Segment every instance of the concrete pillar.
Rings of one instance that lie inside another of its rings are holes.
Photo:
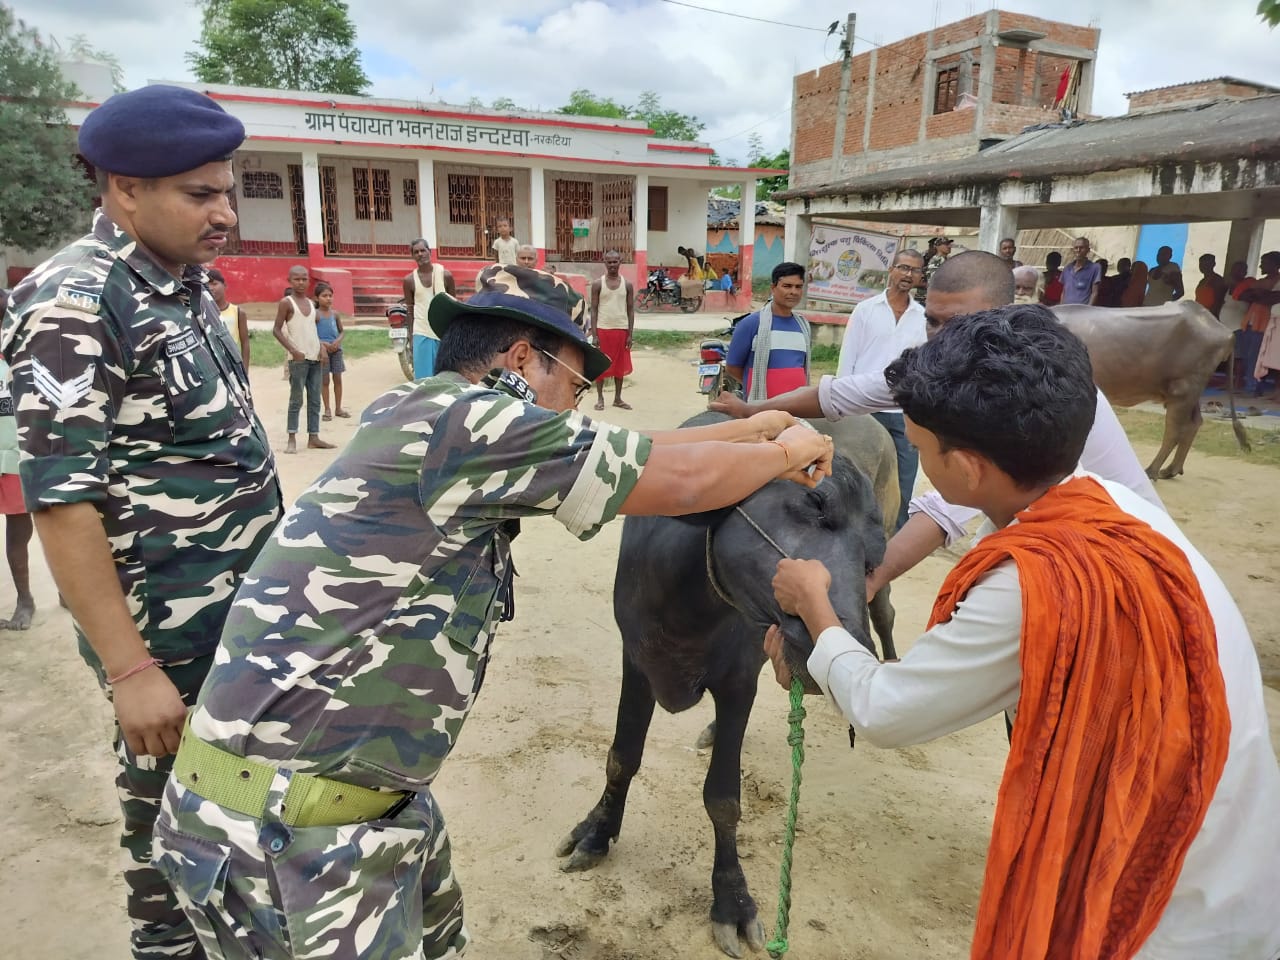
[[[748,179],[742,185],[738,234],[739,258],[738,283],[741,290],[748,291],[752,289],[755,236],[755,211],[757,179]]]
[[[801,199],[789,200],[786,207],[784,234],[784,260],[804,264],[808,263],[812,234],[812,218],[807,214],[805,201]]]
[[[528,242],[537,249],[537,263],[540,268],[546,264],[547,232],[547,223],[545,197],[545,172],[541,164],[530,168],[530,233]]]
[[[303,150],[301,154],[303,177],[303,190],[306,236],[309,252],[309,259],[324,259],[324,234],[320,168],[317,150]]]
[[[862,135],[862,152],[867,152],[870,148],[870,136],[875,104],[875,96],[876,76],[878,60],[878,48],[873,47],[870,53],[866,97],[864,108],[864,123]]]
[[[1218,264],[1219,272],[1226,276],[1232,264],[1238,260],[1242,260],[1246,263],[1249,275],[1256,275],[1262,250],[1262,239],[1265,220],[1258,218],[1252,218],[1231,221],[1225,259]]]
[[[420,223],[419,227],[420,235],[427,240],[433,250],[437,245],[436,196],[434,174],[434,163],[432,159],[419,157],[417,162],[418,174],[418,202]]]
[[[1092,59],[1080,61],[1080,76],[1076,112],[1077,116],[1092,114],[1092,102],[1096,68],[1096,62]]]
[[[1005,206],[998,199],[984,203],[981,207],[979,233],[979,249],[991,253],[999,254],[999,241],[1005,237],[1016,237],[1018,230],[1018,212],[1016,207]]]
[[[647,174],[637,174],[634,178],[633,221],[633,258],[635,265],[637,284],[642,286],[647,280],[647,247],[649,214],[648,207],[648,199],[649,179]]]

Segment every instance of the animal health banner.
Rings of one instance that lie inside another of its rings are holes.
[[[857,229],[819,224],[813,227],[807,270],[807,299],[854,304],[882,292],[887,287],[889,266],[902,238]]]

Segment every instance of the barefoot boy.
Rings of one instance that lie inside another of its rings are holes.
[[[299,416],[305,390],[307,410],[308,447],[315,449],[332,449],[335,445],[319,438],[321,407],[321,354],[323,350],[317,331],[315,308],[306,295],[309,279],[308,268],[298,265],[289,270],[290,292],[279,301],[273,333],[289,356],[290,396],[287,417],[288,438],[285,453],[297,453],[296,438]]]

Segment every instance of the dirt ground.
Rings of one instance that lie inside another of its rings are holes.
[[[656,715],[619,843],[594,873],[561,874],[552,849],[599,797],[614,721],[621,652],[609,602],[620,522],[583,545],[550,520],[527,523],[517,546],[519,617],[500,632],[484,693],[435,789],[452,833],[478,960],[715,958],[707,917],[712,849],[700,788],[708,758],[694,749],[695,737],[713,714],[709,700],[681,716]],[[885,753],[863,744],[851,752],[844,725],[818,701],[811,701],[799,831],[794,863],[793,956],[809,958],[965,957],[981,877],[989,820],[1007,746],[999,719],[920,747]],[[10,948],[31,960],[124,960],[129,956],[117,855],[117,817],[109,749],[110,711],[75,651],[71,625],[37,549],[32,559],[38,612],[30,632],[0,635],[7,670],[0,674],[0,806],[9,811],[0,845],[0,896]],[[1186,477],[1158,485],[1175,518],[1217,567],[1246,613],[1270,684],[1280,687],[1280,566],[1274,525],[1276,470],[1192,453]],[[745,870],[770,933],[775,910],[781,834],[790,764],[785,738],[786,695],[767,677],[745,739],[741,846]],[[699,408],[692,369],[684,357],[642,350],[626,395],[636,409],[605,414],[625,427],[670,427]],[[909,647],[951,562],[936,556],[894,585],[901,650]],[[358,411],[397,376],[390,351],[352,364],[346,378],[351,407]],[[272,368],[253,368],[257,403],[275,443],[282,448],[286,386]],[[287,496],[294,497],[330,457],[316,451],[279,459]],[[340,444],[352,434],[355,421],[335,421],[322,432]],[[1273,721],[1280,721],[1280,693],[1267,691]],[[14,594],[5,577],[0,604],[7,613]]]

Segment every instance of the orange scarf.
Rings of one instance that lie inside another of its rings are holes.
[[[978,578],[1008,558],[1018,567],[1023,605],[1020,704],[999,793],[971,954],[973,960],[1130,958],[1151,934],[1170,898],[1187,850],[1199,830],[1226,760],[1230,724],[1213,620],[1187,557],[1172,542],[1118,508],[1093,479],[1077,477],[1051,489],[1007,527],[982,539],[947,578],[934,605],[930,626],[947,620]]]

